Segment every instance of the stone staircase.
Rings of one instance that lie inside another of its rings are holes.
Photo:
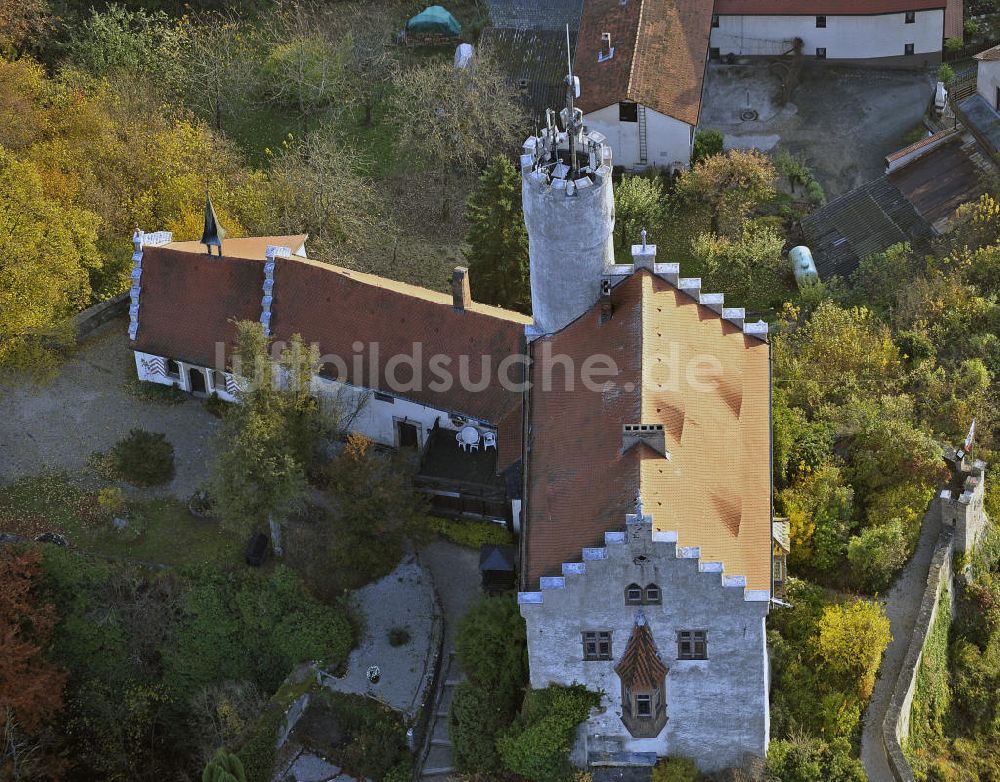
[[[448,650],[447,659],[443,665],[441,684],[430,727],[428,731],[429,740],[419,775],[420,780],[441,781],[453,778],[455,774],[452,746],[448,731],[449,712],[455,688],[464,678],[459,666],[454,650]]]

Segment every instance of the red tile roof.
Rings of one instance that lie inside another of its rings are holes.
[[[639,494],[656,530],[677,532],[679,546],[699,546],[704,561],[722,561],[728,574],[745,576],[750,589],[770,589],[770,407],[769,348],[649,271],[639,271],[613,289],[613,318],[600,325],[596,307],[558,333],[533,343],[532,389],[529,404],[531,432],[528,447],[524,566],[528,590],[536,588],[539,576],[560,574],[562,563],[580,561],[582,547],[603,546],[604,532],[624,528],[625,514],[633,512]],[[568,355],[578,367],[591,355],[610,356],[619,370],[611,385],[603,391],[542,389],[539,382],[551,368],[543,352],[551,348],[550,356]],[[622,453],[622,426],[635,423],[665,425],[668,460],[650,448],[636,447]],[[707,390],[694,387],[686,368],[702,360],[718,360],[721,371]]]
[[[964,38],[964,0],[946,0],[947,3],[945,12],[944,33],[944,38],[956,38],[960,40]]]
[[[386,377],[386,360],[397,354],[414,355],[414,342],[422,343],[422,388],[398,393],[412,400],[498,424],[520,408],[521,394],[491,382],[481,391],[462,389],[458,380],[463,361],[468,368],[465,373],[474,382],[480,378],[482,362],[489,361],[494,369],[505,357],[523,354],[523,327],[532,321],[527,316],[477,303],[464,312],[454,310],[450,295],[295,257],[276,259],[272,332],[279,341],[299,332],[307,343],[318,343],[322,354],[340,356],[346,364],[348,382],[393,393]],[[215,368],[217,341],[228,358],[235,334],[231,320],[260,319],[264,260],[212,256],[162,247],[148,247],[144,250],[137,350]],[[427,386],[436,379],[429,361],[437,353],[449,358],[456,382],[449,389],[433,390]],[[365,344],[360,376],[355,374],[353,345],[357,340]],[[395,375],[404,383],[410,379],[409,369],[401,368]],[[379,344],[378,360],[369,362],[371,344]]]
[[[626,649],[615,669],[622,682],[627,688],[635,690],[653,690],[661,686],[668,671],[660,656],[651,632],[644,620],[635,624]]]
[[[1000,61],[1000,46],[996,46],[992,48],[979,53],[973,56],[976,60],[985,61]]]
[[[945,9],[946,3],[954,0],[715,0],[715,13],[721,15],[872,15],[936,9]]]
[[[711,3],[701,0],[630,0],[622,6],[620,0],[586,0],[577,41],[574,70],[581,83],[580,109],[588,113],[625,101],[635,101],[663,114],[693,125],[697,124],[700,110],[712,15]],[[603,62],[597,62],[604,32],[610,32],[614,56]]]

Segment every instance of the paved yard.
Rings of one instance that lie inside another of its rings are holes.
[[[387,576],[354,592],[351,601],[364,624],[364,635],[349,657],[346,674],[341,678],[325,678],[325,685],[335,691],[371,695],[403,713],[412,713],[419,704],[421,695],[431,673],[430,666],[434,652],[434,588],[430,573],[413,557],[408,557]],[[396,646],[390,643],[390,631],[396,629],[405,630],[409,637],[407,641]],[[368,681],[367,669],[376,664],[381,672],[381,679],[375,685]]]
[[[712,62],[708,69],[700,127],[724,132],[726,148],[756,147],[768,151],[779,146],[807,158],[816,176],[830,198],[840,195],[882,174],[884,156],[904,146],[903,136],[920,123],[937,81],[932,71],[921,71],[852,67],[807,62],[790,102],[782,107],[775,102],[780,88],[780,67],[767,60],[748,64],[727,65]],[[740,117],[746,108],[757,113],[758,119],[745,121]]]
[[[133,354],[129,351],[125,320],[115,320],[100,328],[61,369],[53,380],[40,386],[0,381],[0,483],[49,469],[79,472],[85,468],[88,455],[95,450],[108,450],[134,427],[165,433],[175,449],[177,475],[171,483],[151,493],[171,494],[186,499],[208,476],[213,455],[212,437],[219,421],[207,412],[200,401],[191,399],[180,404],[169,405],[140,401],[126,392],[126,384],[135,377]]]

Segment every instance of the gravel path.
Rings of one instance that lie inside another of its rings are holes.
[[[877,682],[865,713],[861,744],[861,759],[870,782],[896,782],[889,766],[882,739],[883,722],[910,641],[925,589],[931,558],[941,530],[940,510],[935,499],[924,518],[920,538],[914,555],[905,567],[884,601],[886,612],[889,617],[893,639],[885,653]]]
[[[175,449],[176,476],[170,484],[145,494],[170,494],[185,499],[207,479],[214,453],[211,440],[219,422],[194,398],[180,404],[170,405],[140,401],[124,390],[127,383],[136,377],[133,354],[128,347],[125,320],[117,319],[99,328],[60,369],[56,378],[39,386],[24,383],[0,382],[0,483],[46,470],[84,471],[89,453],[108,450],[134,427],[165,433]]]
[[[430,746],[421,768],[420,780],[438,780],[455,778],[451,744],[448,732],[448,713],[455,688],[464,677],[454,652],[454,638],[458,623],[472,605],[481,596],[478,564],[479,552],[441,540],[432,543],[421,552],[421,559],[431,571],[445,617],[445,658],[442,662],[439,692],[432,722],[429,727]]]
[[[419,700],[433,653],[434,596],[431,575],[412,557],[408,557],[387,576],[356,591],[351,598],[353,605],[364,618],[364,635],[357,647],[351,652],[344,678],[327,678],[324,683],[334,691],[372,695],[392,707],[405,713],[412,712]],[[409,636],[408,642],[393,647],[389,640],[390,631],[396,628],[405,629]],[[367,678],[367,669],[376,664],[382,672],[378,683],[372,685]]]

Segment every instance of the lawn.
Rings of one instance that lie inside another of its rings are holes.
[[[96,491],[83,487],[68,475],[60,473],[44,473],[0,487],[0,531],[32,538],[46,531],[63,535],[72,547],[118,558],[129,558],[144,562],[177,566],[210,564],[226,566],[241,562],[241,541],[235,541],[220,530],[217,521],[194,517],[183,503],[175,499],[163,498],[128,503],[121,515],[129,520],[124,530],[116,530],[112,523],[112,514],[101,507]]]

